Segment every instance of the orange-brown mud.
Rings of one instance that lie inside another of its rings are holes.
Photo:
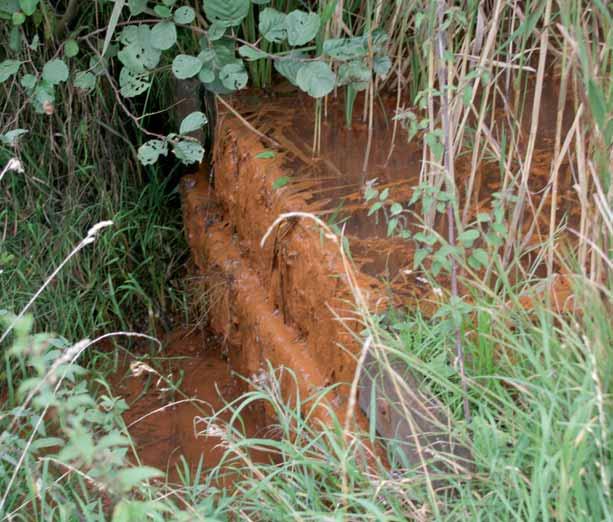
[[[394,100],[382,100],[374,114],[374,130],[366,172],[363,168],[369,136],[368,126],[360,122],[346,129],[342,108],[332,102],[325,108],[319,157],[311,155],[314,107],[309,98],[293,92],[279,91],[272,100],[248,93],[230,101],[241,114],[241,119],[226,111],[219,116],[212,171],[204,169],[183,179],[182,187],[185,230],[196,266],[206,282],[210,330],[221,338],[227,362],[199,347],[174,367],[185,372],[185,389],[211,404],[212,411],[223,404],[212,385],[214,381],[226,400],[247,389],[244,380],[239,384],[231,378],[228,367],[244,377],[253,378],[270,366],[287,368],[294,374],[296,386],[288,377],[282,383],[282,390],[290,403],[299,392],[303,401],[334,384],[344,383],[332,390],[313,414],[313,419],[329,423],[330,409],[342,420],[347,415],[348,383],[352,382],[361,345],[356,334],[363,326],[355,312],[355,284],[360,288],[366,307],[379,312],[394,303],[426,305],[434,290],[413,272],[413,243],[386,238],[386,221],[367,216],[369,204],[364,202],[364,184],[375,179],[378,190],[388,188],[391,200],[406,204],[418,183],[423,162],[421,146],[407,143],[405,131],[399,127],[392,145]],[[147,463],[164,468],[184,453],[193,464],[202,453],[208,465],[216,462],[222,454],[215,439],[203,440],[194,438],[193,417],[200,414],[192,405],[181,405],[138,421],[133,429]],[[546,92],[529,187],[535,202],[548,181],[551,167],[557,96]],[[317,225],[308,220],[296,217],[279,224],[263,247],[259,243],[279,214],[292,211],[313,212],[332,226],[342,227],[350,242],[350,256],[357,272],[350,278],[337,244],[325,237]],[[501,189],[502,175],[497,161],[483,161],[478,171],[469,216],[491,205],[492,193]],[[146,401],[129,413],[129,424],[162,405],[147,395]],[[456,165],[460,189],[471,167],[468,158],[458,158]],[[562,199],[571,184],[567,166],[562,164],[560,190]],[[168,353],[183,354],[192,341],[177,341]],[[142,389],[137,381],[128,381],[128,392],[135,396]],[[256,431],[263,428],[260,416],[247,428]],[[536,239],[541,232],[539,216],[533,216]],[[363,427],[368,421],[356,410],[355,417]],[[549,216],[549,202],[545,201],[540,215]],[[529,204],[525,213],[528,219],[536,208]],[[289,178],[289,183],[278,187],[280,178]],[[269,137],[263,140],[250,126]]]
[[[207,339],[200,331],[179,330],[172,333],[164,341],[160,368],[149,361],[133,362],[120,370],[111,384],[115,395],[124,398],[130,407],[123,416],[135,444],[139,462],[168,472],[170,480],[178,480],[177,467],[181,462],[181,456],[185,457],[193,473],[201,458],[204,472],[219,463],[225,451],[222,438],[206,434],[206,423],[196,420],[210,416],[238,397],[240,390],[228,364],[214,340]],[[267,432],[261,415],[254,408],[243,410],[241,428],[247,436],[262,436]],[[268,455],[254,451],[250,456],[257,461],[265,460]],[[221,414],[219,419],[228,422],[231,415],[229,411]]]

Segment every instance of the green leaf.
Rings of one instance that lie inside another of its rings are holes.
[[[391,69],[392,64],[391,59],[387,56],[375,56],[373,63],[373,69],[376,75],[380,77],[386,77]]]
[[[79,52],[79,46],[76,40],[72,39],[70,39],[65,42],[64,47],[64,54],[68,57],[70,58],[76,56]]]
[[[13,75],[17,73],[19,69],[22,62],[17,60],[9,60],[11,59],[0,62],[0,83],[4,82]]]
[[[20,83],[24,88],[29,89],[33,89],[36,84],[37,80],[36,76],[35,76],[31,74],[26,74],[20,78]]]
[[[248,81],[248,74],[242,62],[236,62],[223,66],[219,74],[219,77],[224,87],[231,90],[239,90],[245,87]]]
[[[135,16],[143,13],[147,9],[147,5],[148,1],[146,0],[128,0],[128,5],[131,15]]]
[[[276,71],[292,83],[292,84],[297,86],[297,77],[299,69],[305,64],[302,60],[309,57],[305,53],[298,51],[294,51],[287,56],[289,57],[274,61],[274,67]]]
[[[286,17],[287,15],[272,8],[265,8],[260,14],[258,28],[260,33],[264,39],[272,43],[279,43],[283,41],[287,38]]]
[[[258,159],[271,159],[277,156],[275,152],[270,150],[266,150],[258,153],[254,156]]]
[[[415,269],[419,268],[422,264],[423,262],[430,253],[430,250],[426,248],[420,248],[422,249],[417,249],[414,254],[413,260]]]
[[[247,15],[249,11],[250,4],[249,0],[203,0],[203,9],[208,19],[213,23],[218,22],[223,24],[227,27],[238,26]]]
[[[203,66],[198,75],[199,80],[203,83],[210,83],[214,81],[215,79],[215,74],[213,70],[205,66]]]
[[[22,25],[25,21],[26,17],[23,12],[19,11],[18,11],[12,14],[12,22],[13,26],[18,26]]]
[[[172,16],[172,12],[167,6],[161,5],[156,5],[154,8],[154,12],[161,18],[165,18],[163,19],[169,18]]]
[[[19,5],[21,10],[26,16],[30,16],[33,15],[39,3],[39,0],[19,0]]]
[[[213,22],[210,26],[207,33],[209,40],[214,41],[220,40],[224,36],[227,26],[222,23],[218,22]]]
[[[458,237],[458,240],[467,248],[471,247],[474,242],[480,235],[479,231],[475,229],[464,230]]]
[[[69,75],[69,70],[65,62],[61,59],[55,59],[46,63],[43,69],[42,74],[42,78],[52,84],[58,84],[63,82],[67,80]]]
[[[273,182],[272,187],[275,191],[276,190],[285,186],[289,183],[290,179],[290,177],[286,176],[282,176],[278,178]]]
[[[361,91],[366,89],[371,79],[371,72],[367,66],[361,61],[355,61],[341,64],[338,71],[338,85],[351,85],[351,87],[357,91]]]
[[[393,203],[391,206],[390,210],[392,215],[397,215],[401,213],[403,209],[402,205],[398,203]]]
[[[266,58],[268,54],[256,48],[252,47],[248,45],[243,45],[238,48],[239,55],[246,59],[251,60],[249,61]]]
[[[207,119],[205,114],[196,110],[184,118],[180,126],[180,134],[185,135],[200,129],[207,123]]]
[[[367,43],[364,37],[352,37],[350,38],[335,38],[325,40],[323,44],[323,53],[337,60],[342,61],[346,61],[363,58],[367,55],[368,52]]]
[[[390,191],[389,188],[385,188],[380,194],[379,196],[379,200],[381,201],[385,201],[388,199]]]
[[[486,268],[489,264],[489,257],[488,252],[483,249],[479,248],[472,250],[471,258],[472,258],[482,266]]]
[[[0,142],[10,146],[14,146],[19,138],[23,135],[29,132],[27,129],[14,129],[0,135]]]
[[[167,142],[157,139],[152,139],[140,146],[138,150],[138,158],[142,165],[151,165],[157,162],[161,154],[162,155],[167,155],[168,149]]]
[[[319,98],[328,94],[334,89],[336,81],[336,76],[332,71],[327,63],[320,61],[316,61],[303,64],[298,71],[296,78],[297,85],[311,96],[315,98]]]
[[[96,76],[88,71],[81,71],[76,74],[74,82],[74,86],[79,89],[88,92],[95,88],[96,80]]]
[[[119,80],[120,88],[120,92],[123,96],[128,98],[136,96],[146,91],[150,87],[150,83],[148,81],[148,75],[135,73],[131,71],[126,67],[123,67],[120,72]]]
[[[204,155],[204,149],[198,142],[185,140],[174,144],[173,153],[182,163],[189,164],[201,162]]]
[[[398,224],[398,220],[397,218],[393,218],[389,220],[387,228],[387,236],[390,237],[394,232],[395,231]]]
[[[170,49],[177,42],[177,33],[175,24],[170,21],[163,21],[154,25],[151,31],[150,41],[153,47],[162,51]]]
[[[185,25],[193,22],[195,18],[195,12],[193,8],[188,6],[181,6],[175,11],[174,15],[174,19],[177,24],[181,24]]]
[[[147,466],[139,466],[120,470],[117,474],[117,480],[122,490],[126,492],[150,479],[163,476],[162,472],[155,468]]]
[[[288,41],[291,46],[300,46],[305,44],[315,38],[319,30],[320,22],[320,17],[315,13],[309,13],[299,10],[294,10],[287,15],[286,22]]]
[[[174,59],[172,65],[172,71],[176,78],[181,79],[185,79],[190,78],[198,74],[203,64],[199,58],[192,56],[183,54],[179,54]]]

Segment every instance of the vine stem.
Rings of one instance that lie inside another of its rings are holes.
[[[438,74],[441,97],[441,115],[444,139],[444,170],[447,178],[447,182],[455,196],[455,181],[453,143],[450,113],[447,86],[447,71],[445,53],[447,42],[446,30],[443,25],[447,4],[446,0],[439,0],[437,10],[438,23],[437,38],[437,48],[439,61]],[[463,404],[465,421],[470,424],[471,414],[468,399],[468,386],[465,372],[464,357],[461,334],[461,324],[454,324],[455,360],[455,365],[460,374],[463,393]],[[447,203],[448,241],[452,248],[456,246],[456,237],[455,216],[453,204],[453,198]],[[451,273],[451,285],[452,307],[458,302],[458,288],[457,263],[452,251],[450,255]]]

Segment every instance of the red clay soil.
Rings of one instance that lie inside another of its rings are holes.
[[[149,370],[151,363],[133,363],[117,373],[117,378],[111,383],[115,395],[123,397],[130,407],[123,416],[134,442],[141,463],[168,471],[171,480],[177,480],[176,468],[183,455],[193,471],[202,457],[205,471],[218,464],[225,450],[219,437],[202,435],[206,425],[195,421],[196,418],[209,416],[237,397],[240,391],[232,375],[227,361],[223,358],[219,347],[207,341],[201,332],[177,331],[169,335],[164,342],[162,368],[155,368],[156,374]],[[247,436],[263,436],[266,430],[262,423],[263,417],[252,409],[244,412],[242,418]],[[159,379],[159,374],[177,384],[181,393],[169,391],[168,383]],[[254,452],[251,457],[257,460],[266,459],[265,455]],[[229,414],[221,414],[222,420],[229,421]]]

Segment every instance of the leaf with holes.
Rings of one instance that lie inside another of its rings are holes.
[[[138,158],[142,165],[151,165],[156,163],[161,155],[167,155],[168,149],[167,142],[157,139],[152,139],[140,146],[138,150]]]
[[[248,81],[248,74],[242,62],[236,62],[223,66],[219,74],[219,77],[224,87],[231,90],[239,90],[245,87]]]
[[[205,114],[199,111],[195,111],[185,117],[181,123],[179,133],[185,135],[200,129],[207,123],[207,119]]]
[[[265,8],[260,14],[258,28],[260,33],[264,39],[272,43],[279,43],[285,40],[287,36],[286,17],[287,15],[272,8]]]
[[[150,83],[147,81],[149,75],[134,73],[124,66],[121,70],[119,78],[120,92],[123,96],[129,98],[134,97],[143,93],[150,87]]]
[[[333,90],[336,82],[336,76],[332,71],[327,63],[319,61],[305,63],[298,71],[296,79],[297,85],[311,96],[315,98],[319,98],[327,95]]]
[[[204,149],[198,142],[193,141],[184,140],[174,144],[173,153],[182,163],[189,164],[201,162],[204,155]]]
[[[188,6],[181,6],[175,11],[174,16],[174,21],[178,24],[189,24],[193,22],[195,18],[195,12],[193,8]]]
[[[231,27],[239,25],[249,12],[250,0],[204,0],[203,5],[204,11],[208,19],[213,23],[218,22],[223,24],[227,27]]]
[[[177,33],[175,24],[170,21],[163,21],[154,25],[151,31],[151,45],[155,48],[162,51],[170,49],[177,41]]]
[[[203,65],[200,59],[191,55],[179,54],[173,59],[172,68],[173,73],[177,79],[185,79],[190,78],[198,74]]]
[[[320,17],[315,13],[309,13],[299,10],[294,10],[287,15],[286,22],[288,41],[291,46],[300,46],[305,44],[315,38],[319,30],[320,22]]]

